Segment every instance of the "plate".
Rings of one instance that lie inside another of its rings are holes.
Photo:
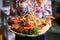
[[[9,28],[8,29],[12,32],[18,35],[23,36],[34,37],[45,34],[49,29],[49,28],[52,26],[48,24],[45,26],[40,30],[39,29],[39,33],[37,34],[30,35],[26,34],[18,33],[12,30],[11,29],[10,27],[12,26],[8,26]]]

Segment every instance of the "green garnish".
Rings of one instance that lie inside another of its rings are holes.
[[[30,35],[34,34],[38,34],[39,29],[37,25],[35,25],[35,27],[28,30],[25,29],[21,32],[24,34],[30,34]]]

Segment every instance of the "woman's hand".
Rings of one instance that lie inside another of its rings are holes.
[[[47,22],[50,26],[52,21],[52,20],[56,18],[52,16],[46,16]]]

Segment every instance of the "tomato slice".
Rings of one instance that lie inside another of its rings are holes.
[[[35,24],[31,21],[30,21],[26,23],[26,27],[33,27],[34,25]]]

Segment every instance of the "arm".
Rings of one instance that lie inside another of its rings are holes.
[[[52,15],[52,9],[51,0],[49,2],[48,0],[45,6],[45,13],[44,14],[46,18],[48,23],[51,25],[51,21],[54,19],[55,19]]]

